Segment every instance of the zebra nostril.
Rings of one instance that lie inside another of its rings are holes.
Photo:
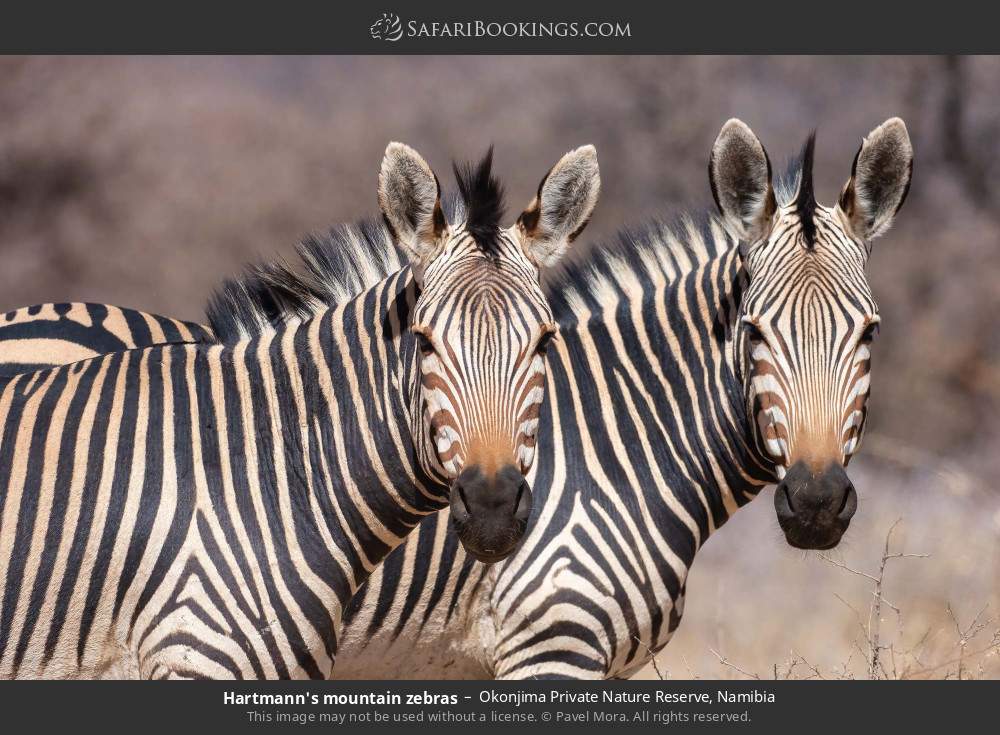
[[[522,500],[526,486],[526,482],[521,481],[523,482],[518,486],[518,490],[515,499],[514,498],[513,511],[514,515],[517,515],[517,512]]]
[[[472,516],[472,512],[469,505],[464,489],[460,484],[458,487],[458,493],[462,503],[467,515],[470,517]]]
[[[795,508],[792,501],[792,497],[789,488],[788,484],[783,484],[782,487],[789,510],[793,513],[795,513]]]
[[[848,490],[843,493],[842,499],[836,514],[839,516],[843,514],[847,506],[848,502],[850,498],[850,491]]]

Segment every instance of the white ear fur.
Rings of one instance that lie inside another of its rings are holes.
[[[419,282],[427,265],[437,255],[447,227],[440,203],[440,188],[435,174],[421,156],[413,149],[403,143],[391,142],[386,149],[379,174],[378,193],[379,204],[385,220],[391,229],[397,241],[409,257],[416,278]]]
[[[713,146],[709,166],[710,181],[714,198],[728,228],[734,236],[743,241],[755,241],[765,236],[770,230],[772,219],[777,207],[776,201],[771,182],[771,167],[765,149],[750,128],[740,120],[733,118],[724,124]]]
[[[593,145],[586,145],[564,155],[542,180],[536,196],[520,216],[517,225],[522,234],[522,240],[527,256],[541,268],[552,266],[561,258],[589,221],[600,194],[600,176],[596,150]]]
[[[900,118],[891,118],[870,132],[863,141],[854,161],[851,176],[843,190],[838,205],[856,236],[866,242],[886,232],[906,198],[912,176],[913,150],[905,124]]]

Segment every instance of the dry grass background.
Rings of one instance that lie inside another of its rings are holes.
[[[106,301],[198,320],[210,288],[249,259],[289,248],[302,233],[375,211],[375,175],[385,143],[396,138],[418,147],[447,183],[450,159],[474,157],[495,142],[498,168],[508,184],[512,215],[527,201],[547,167],[569,148],[590,141],[598,146],[604,184],[602,201],[584,240],[611,236],[621,223],[711,203],[705,170],[710,145],[725,118],[739,115],[755,129],[777,164],[795,152],[810,129],[818,127],[817,188],[821,201],[833,202],[863,134],[892,114],[905,117],[917,152],[913,188],[897,225],[876,247],[869,273],[884,321],[875,349],[869,444],[851,469],[863,503],[837,558],[859,570],[877,569],[887,528],[901,518],[893,539],[908,551],[932,556],[891,561],[884,596],[902,611],[904,630],[896,635],[896,614],[889,609],[881,640],[912,647],[928,627],[938,630],[922,656],[942,662],[954,652],[949,603],[963,628],[986,603],[1000,615],[1000,511],[995,483],[1000,467],[1000,226],[1000,198],[994,184],[1000,171],[1000,58],[846,57],[644,57],[0,58],[0,309],[53,300]],[[850,606],[867,611],[867,579],[784,547],[767,497],[751,505],[708,543],[691,576],[686,616],[676,639],[659,658],[670,675],[742,675],[709,651],[764,677],[787,665],[791,649],[827,676],[845,662],[859,629]],[[966,648],[969,655],[991,635],[987,625]],[[849,672],[864,675],[865,658],[856,652]],[[998,675],[995,658],[983,655],[984,675]]]
[[[770,489],[736,516],[709,542],[696,560],[690,577],[684,617],[675,638],[656,659],[662,677],[747,678],[1000,678],[1000,496],[984,478],[944,460],[928,462],[925,454],[900,451],[899,444],[879,436],[868,436],[866,453],[852,463],[852,475],[861,495],[861,506],[844,541],[831,553],[797,552],[786,545],[775,520]],[[872,615],[876,580],[882,579],[880,611]],[[880,571],[889,530],[889,560]],[[647,667],[639,677],[656,678],[655,668]],[[880,653],[872,673],[872,652]]]

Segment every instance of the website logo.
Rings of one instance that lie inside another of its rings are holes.
[[[403,29],[401,21],[398,15],[391,13],[383,13],[380,19],[370,26],[370,33],[372,38],[376,40],[382,40],[392,42],[397,41],[403,36]]]
[[[618,20],[592,21],[565,20],[557,21],[496,21],[474,20],[444,21],[411,19],[404,25],[396,13],[382,13],[381,17],[369,27],[371,38],[375,40],[394,42],[402,38],[455,39],[577,39],[600,38],[628,38],[632,36],[630,22]]]

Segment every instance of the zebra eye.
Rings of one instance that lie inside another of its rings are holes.
[[[545,355],[556,334],[554,331],[545,331],[541,336],[536,345],[536,354]]]
[[[422,331],[415,331],[414,333],[416,337],[418,348],[422,356],[426,357],[434,354],[435,350],[432,342],[428,335]]]
[[[875,321],[867,325],[860,338],[860,342],[864,344],[871,344],[878,335],[879,333],[879,322]]]
[[[748,321],[744,321],[744,328],[747,338],[753,343],[764,342],[764,336],[758,326],[752,322]]]

